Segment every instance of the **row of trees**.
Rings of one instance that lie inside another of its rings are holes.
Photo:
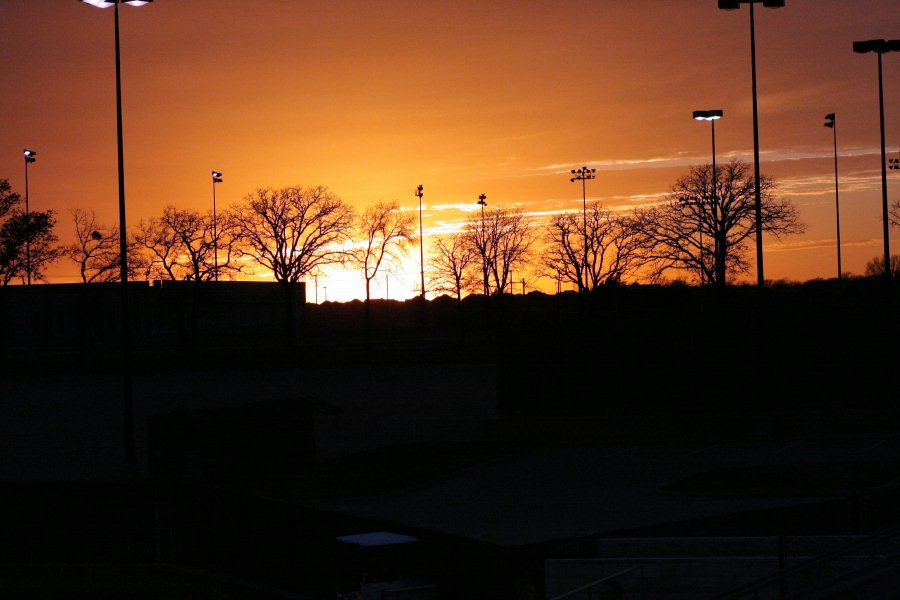
[[[12,191],[8,180],[0,179],[0,284],[5,286],[19,277],[24,282],[30,271],[32,278],[43,279],[46,266],[59,258],[62,254],[62,249],[57,246],[58,239],[54,233],[56,221],[53,211],[24,211],[22,205],[22,200],[19,194]]]
[[[754,240],[755,200],[754,179],[746,163],[736,161],[717,167],[714,178],[711,165],[694,167],[674,184],[670,193],[659,203],[626,211],[614,211],[594,202],[587,207],[585,217],[581,211],[555,214],[544,228],[536,228],[522,211],[497,208],[481,216],[473,215],[460,233],[435,239],[433,247],[432,289],[461,296],[465,292],[495,293],[508,285],[510,272],[535,264],[534,273],[587,292],[603,284],[639,278],[656,282],[668,272],[681,272],[706,284],[725,285],[728,278],[746,271],[751,266],[747,259],[748,247]],[[774,181],[761,177],[763,230],[777,238],[801,232],[805,229],[793,204],[776,195]]]
[[[490,207],[470,216],[458,233],[433,237],[428,290],[461,296],[472,291],[491,295],[510,288],[513,274],[529,272],[584,291],[612,282],[641,278],[656,280],[669,271],[682,271],[705,283],[724,285],[727,279],[748,269],[747,253],[754,234],[754,181],[747,164],[736,161],[718,167],[714,176],[710,166],[696,166],[676,182],[663,202],[626,211],[611,210],[596,202],[588,205],[585,219],[581,210],[554,215],[543,225],[519,208]],[[258,188],[238,205],[216,215],[168,206],[161,215],[138,223],[128,240],[129,275],[135,278],[201,281],[236,278],[260,268],[273,274],[275,281],[296,282],[310,277],[323,267],[338,264],[361,269],[368,299],[375,275],[397,264],[412,245],[418,243],[414,213],[402,210],[396,202],[381,202],[358,213],[325,187]],[[83,283],[119,280],[119,231],[100,224],[92,211],[72,210],[76,242],[61,248],[53,231],[56,221],[52,212],[22,214],[19,198],[4,179],[0,183],[0,280],[4,284],[25,276],[24,241],[29,240],[32,278],[42,279],[46,265],[64,256],[77,263]],[[763,229],[777,238],[804,230],[794,206],[776,195],[773,181],[762,177]]]

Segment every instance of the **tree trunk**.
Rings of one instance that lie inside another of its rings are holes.
[[[289,281],[286,280],[282,282],[285,295],[285,316],[286,332],[285,343],[290,350],[296,348],[296,334],[295,330],[296,320],[294,301],[294,285]]]
[[[716,237],[716,241],[715,246],[717,251],[716,256],[715,267],[716,285],[721,288],[726,285],[726,259],[725,242],[722,235],[718,234]]]

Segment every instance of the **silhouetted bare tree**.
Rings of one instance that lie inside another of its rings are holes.
[[[416,240],[415,227],[415,216],[411,213],[403,213],[397,201],[380,202],[366,209],[359,217],[359,230],[363,238],[363,246],[354,254],[354,260],[364,273],[366,292],[366,301],[370,301],[370,292],[371,282],[384,264],[396,264],[406,252],[408,246]]]
[[[433,241],[431,251],[432,262],[429,274],[429,283],[432,291],[452,293],[461,302],[463,292],[471,291],[477,287],[478,279],[473,272],[476,265],[478,255],[463,233],[456,233],[445,236],[437,236]]]
[[[865,264],[864,275],[868,277],[882,277],[884,274],[884,260],[883,256],[879,256],[872,259]],[[890,255],[890,263],[891,273],[893,277],[900,277],[900,255]]]
[[[746,247],[755,237],[755,193],[754,178],[748,164],[738,161],[717,166],[715,182],[711,165],[691,167],[689,173],[677,180],[670,194],[661,204],[636,211],[636,229],[646,241],[644,251],[659,272],[672,268],[701,274],[706,282],[725,285],[727,274],[745,272],[750,266],[746,254]],[[762,217],[762,230],[778,239],[787,235],[801,233],[805,229],[794,206],[786,199],[776,196],[774,181],[764,175],[761,179]]]
[[[25,282],[29,265],[32,279],[43,280],[46,266],[58,259],[63,252],[56,244],[58,239],[54,232],[56,221],[53,211],[31,211],[27,214],[18,208],[21,198],[17,193],[13,192],[8,180],[0,180],[0,284],[5,285],[18,278]],[[26,260],[26,245],[30,245],[30,251]]]
[[[107,228],[103,223],[98,223],[94,211],[87,212],[79,208],[70,210],[75,226],[76,241],[65,248],[66,256],[78,264],[82,283],[119,281],[120,277],[119,248],[119,233],[117,228]]]
[[[564,213],[553,216],[546,229],[541,259],[544,274],[558,281],[575,284],[579,291],[591,290],[607,282],[618,281],[634,273],[643,263],[643,256],[640,251],[643,246],[641,237],[635,229],[633,219],[625,215],[613,212],[596,202],[588,206],[586,229],[582,213]],[[583,266],[587,256],[587,268]],[[587,243],[587,251],[585,254],[585,239]]]
[[[480,214],[475,214],[468,219],[464,233],[467,243],[481,263],[483,290],[489,294],[503,293],[509,283],[512,271],[526,266],[530,258],[530,251],[538,237],[537,230],[532,225],[530,217],[519,208],[507,209],[500,206],[485,211],[483,219]]]
[[[345,245],[352,237],[354,216],[352,208],[324,187],[304,187],[295,186],[278,189],[259,189],[247,196],[234,213],[238,237],[242,244],[242,252],[262,267],[272,272],[276,281],[295,283],[318,267],[345,262],[353,257]]]
[[[21,201],[20,195],[12,190],[8,180],[4,179],[0,179],[0,219],[6,218],[6,217]]]
[[[163,219],[157,218],[152,218],[148,221],[139,221],[135,235],[135,240],[140,247],[148,252],[148,267],[147,272],[148,278],[159,279],[180,280],[182,275],[178,261],[178,256],[180,241],[175,231],[167,227]]]
[[[889,217],[889,221],[891,226],[900,226],[900,200],[896,200],[890,207]]]
[[[161,217],[139,222],[135,238],[139,245],[147,250],[150,256],[150,277],[175,280],[208,281],[215,279],[217,270],[220,276],[231,276],[241,270],[237,258],[235,219],[227,212],[219,215],[217,226],[218,242],[218,265],[215,259],[215,241],[212,215],[186,209],[179,209],[170,205],[165,208]]]
[[[354,216],[352,208],[323,186],[307,187],[294,186],[277,189],[259,189],[245,197],[244,203],[235,209],[234,215],[241,252],[259,265],[272,272],[276,281],[285,284],[286,342],[291,349],[296,345],[295,299],[292,285],[324,265],[343,264],[352,259],[352,251],[346,246],[352,239]]]

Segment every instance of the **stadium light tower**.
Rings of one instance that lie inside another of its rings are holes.
[[[888,205],[886,162],[885,126],[882,55],[891,52],[900,52],[900,39],[894,40],[874,39],[876,40],[858,41],[853,41],[853,52],[862,54],[872,52],[877,53],[879,96],[881,151],[881,162],[883,225],[884,263],[884,273],[888,288],[890,290],[892,275],[890,261],[890,229]]]
[[[122,350],[125,435],[125,460],[127,468],[133,468],[136,464],[131,370],[130,327],[128,291],[128,275],[126,209],[125,193],[121,85],[119,15],[119,4],[126,4],[132,6],[142,6],[154,0],[79,0],[84,3],[100,8],[114,7],[114,29],[115,63],[117,131],[118,187],[120,254],[121,309],[122,315]]]
[[[712,109],[708,110],[699,110],[693,111],[693,119],[699,121],[707,121],[711,123],[712,141],[712,196],[710,202],[714,220],[717,222],[717,215],[718,211],[717,200],[717,186],[718,180],[717,173],[716,152],[715,129],[715,122],[723,117],[724,113],[722,109]],[[702,235],[702,218],[704,211],[700,210],[701,222],[700,232],[701,246],[700,252],[701,256],[701,285],[703,284],[705,264],[703,258]],[[714,249],[717,261],[719,256],[718,241],[718,236],[714,234]],[[716,225],[714,232],[719,228]]]
[[[216,184],[223,182],[223,173],[216,171],[212,171],[211,174],[212,179],[213,205],[213,226],[214,248],[214,280],[218,282],[218,241],[217,220],[216,197]]]
[[[584,248],[583,256],[582,275],[584,282],[584,291],[587,291],[589,282],[587,274],[587,269],[588,261],[587,257],[588,253],[588,231],[586,205],[586,181],[591,180],[596,178],[596,169],[584,166],[576,170],[571,170],[572,177],[570,178],[570,182],[581,181],[583,194],[583,226]]]
[[[758,121],[758,105],[757,88],[754,4],[760,3],[766,8],[780,8],[785,6],[785,0],[718,0],[718,8],[724,10],[734,10],[739,9],[741,4],[748,4],[750,17],[751,66],[754,158],[755,222],[757,273],[757,286],[761,291],[764,287],[763,245],[762,236],[762,221],[760,167]]]
[[[36,151],[29,149],[23,149],[25,169],[25,210],[26,222],[28,229],[26,233],[26,275],[27,285],[31,285],[31,270],[30,253],[31,227],[29,201],[29,187],[28,166],[36,161]]]
[[[419,246],[420,244],[420,264],[421,286],[421,298],[424,302],[426,298],[424,271],[424,243],[423,230],[422,211],[423,185],[419,184],[415,191],[419,204],[419,213],[420,235]]]
[[[825,121],[824,126],[832,129],[834,142],[834,161],[835,183],[836,228],[837,244],[837,257],[838,277],[839,281],[842,277],[841,233],[840,226],[839,184],[838,181],[838,161],[837,138],[836,113],[830,113],[825,116]]]
[[[481,205],[481,235],[486,237],[485,226],[485,206],[487,206],[486,198],[488,197],[483,193],[478,196],[477,204]],[[484,295],[487,297],[489,293],[487,278],[487,258],[482,251],[483,273],[484,278],[483,287]]]

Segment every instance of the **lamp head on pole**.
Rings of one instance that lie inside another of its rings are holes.
[[[584,166],[577,170],[571,170],[571,174],[576,175],[570,179],[571,182],[587,180],[595,179],[596,169]]]
[[[835,121],[836,117],[835,113],[830,113],[826,115],[825,114],[826,123],[825,121],[824,126],[830,128],[834,128],[835,126]]]
[[[478,202],[476,203],[482,206],[486,206],[487,204],[486,199],[486,195],[481,193],[478,197]]]
[[[26,164],[32,163],[36,162],[36,152],[32,150],[28,149],[24,149],[23,153]]]
[[[718,8],[724,10],[735,10],[740,8],[740,4],[762,3],[765,8],[781,8],[785,6],[785,0],[718,0]]]
[[[424,189],[422,184],[419,184],[416,189],[415,194],[420,200],[423,196],[423,189]]]
[[[213,171],[211,172],[212,176],[212,181],[215,185],[215,183],[220,183],[223,181],[222,178],[222,173],[217,171]]]
[[[873,39],[875,40],[853,41],[853,52],[862,54],[872,52],[883,54],[891,52],[896,52],[900,51],[900,40],[895,40]]]
[[[81,2],[100,8],[107,8],[117,4],[125,4],[137,7],[147,4],[154,0],[80,0]]]
[[[693,111],[693,119],[698,120],[710,121],[714,121],[723,118],[723,110],[719,109],[714,109],[712,110],[699,110]]]

